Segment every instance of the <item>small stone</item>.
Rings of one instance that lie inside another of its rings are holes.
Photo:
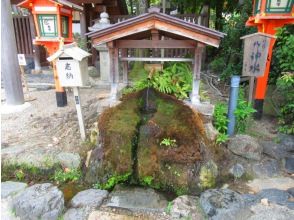
[[[10,196],[15,196],[16,194],[21,192],[26,189],[28,185],[26,183],[18,182],[6,181],[1,183],[1,199],[2,199],[6,198]]]
[[[150,188],[129,187],[117,186],[116,186],[114,190],[110,193],[108,201],[106,202],[106,206],[109,207],[121,208],[128,209],[136,211],[140,211],[144,210],[149,211],[154,211],[163,212],[167,206],[167,201],[162,195],[158,193],[154,190]]]
[[[241,178],[245,172],[244,167],[240,164],[236,163],[238,164],[236,164],[232,167],[231,168],[229,171],[235,178]]]
[[[206,123],[205,125],[204,123],[204,128],[208,139],[211,141],[215,141],[217,137],[218,133],[218,132],[214,127],[212,124],[213,123]]]
[[[99,73],[96,67],[92,66],[89,66],[88,68],[88,72],[89,76],[94,78],[99,77]]]
[[[288,201],[288,199],[292,196],[286,191],[285,191],[277,189],[265,189],[261,191],[256,195],[260,198],[265,199],[266,199],[271,203],[277,203],[275,204],[285,205]]]
[[[228,145],[228,149],[232,151],[235,154],[244,157],[248,159],[255,160],[259,160],[261,159],[261,155],[263,150],[262,147],[255,138],[252,137],[247,135],[237,135],[231,138],[230,139]]]
[[[62,152],[57,155],[57,160],[64,168],[77,169],[80,167],[81,163],[81,159],[79,155],[80,154],[74,153]]]
[[[172,201],[172,207],[170,211],[171,216],[176,219],[184,218],[195,219],[199,220],[204,219],[204,218],[199,211],[199,207],[196,206],[198,202],[198,198],[194,196],[189,196],[185,195],[178,197]]]
[[[218,213],[223,212],[227,212],[231,210],[239,209],[245,205],[245,202],[241,195],[229,189],[211,189],[202,193],[200,197],[200,203],[205,213],[206,214],[211,217],[213,216],[217,216]]]
[[[263,198],[262,200],[261,198],[261,204],[267,206],[269,206],[269,203],[267,198]]]
[[[286,157],[285,160],[285,169],[287,173],[292,174],[294,173],[294,157]]]
[[[292,220],[294,215],[294,211],[284,206],[282,206],[275,204],[270,204],[269,206],[265,206],[261,204],[256,204],[256,205],[251,207],[250,209],[252,212],[252,216],[249,218],[246,219],[251,220]]]
[[[19,216],[21,220],[49,219],[58,219],[64,208],[64,198],[62,192],[55,186],[49,183],[42,184],[37,184],[27,188],[20,194],[17,196],[13,202],[13,206],[15,210],[16,216]]]
[[[275,177],[280,176],[280,166],[278,161],[274,159],[265,159],[261,161],[261,162],[253,164],[252,169],[253,175],[258,178],[264,178]]]
[[[63,217],[63,220],[83,220],[88,218],[88,216],[91,212],[92,211],[91,208],[87,207],[83,207],[85,208],[71,208],[67,210]]]
[[[254,180],[247,183],[247,185],[252,191],[256,193],[264,189],[274,189],[287,190],[294,187],[294,181],[292,178],[288,177],[280,177],[278,178],[259,179],[254,179]]]
[[[97,208],[101,205],[103,201],[108,195],[108,191],[104,190],[94,189],[87,189],[89,190],[82,191],[78,193],[78,194],[74,196],[70,203],[71,205],[71,207],[75,208],[90,207]]]

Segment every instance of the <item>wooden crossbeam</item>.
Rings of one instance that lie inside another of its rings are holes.
[[[191,58],[176,58],[160,57],[121,57],[120,60],[123,61],[162,61],[166,62],[166,61],[183,62],[192,62],[193,64],[194,60]]]
[[[117,40],[116,43],[116,47],[121,48],[143,48],[141,49],[150,48],[194,48],[197,46],[197,42],[192,40]]]

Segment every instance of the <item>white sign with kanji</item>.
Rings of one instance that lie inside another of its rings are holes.
[[[25,55],[23,54],[18,54],[18,62],[20,66],[26,66],[27,65],[26,62]]]
[[[79,62],[76,61],[71,59],[72,60],[58,60],[57,63],[57,69],[60,82],[63,87],[75,87],[84,86],[83,83],[82,77],[80,71],[80,67]]]

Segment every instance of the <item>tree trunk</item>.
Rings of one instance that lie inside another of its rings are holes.
[[[18,63],[15,34],[13,26],[12,15],[11,9],[10,0],[2,0],[1,9],[1,34],[2,32],[1,61],[2,65],[1,66],[2,77],[4,85],[6,101],[6,104],[13,105],[20,105],[24,103],[24,97],[21,79],[20,70]]]
[[[223,27],[223,20],[222,15],[224,4],[224,0],[220,0],[216,1],[216,16],[215,25],[215,29],[219,31],[222,31]]]

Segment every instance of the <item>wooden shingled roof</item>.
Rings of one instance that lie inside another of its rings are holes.
[[[171,34],[175,36],[179,36],[187,39],[191,39],[200,42],[204,44],[213,46],[218,47],[221,39],[226,35],[221,32],[199,25],[188,22],[181,19],[158,12],[152,11],[154,12],[147,13],[131,18],[119,23],[117,23],[109,27],[95,31],[87,33],[88,36],[92,38],[93,45],[98,45],[129,36],[156,29],[162,32]]]

